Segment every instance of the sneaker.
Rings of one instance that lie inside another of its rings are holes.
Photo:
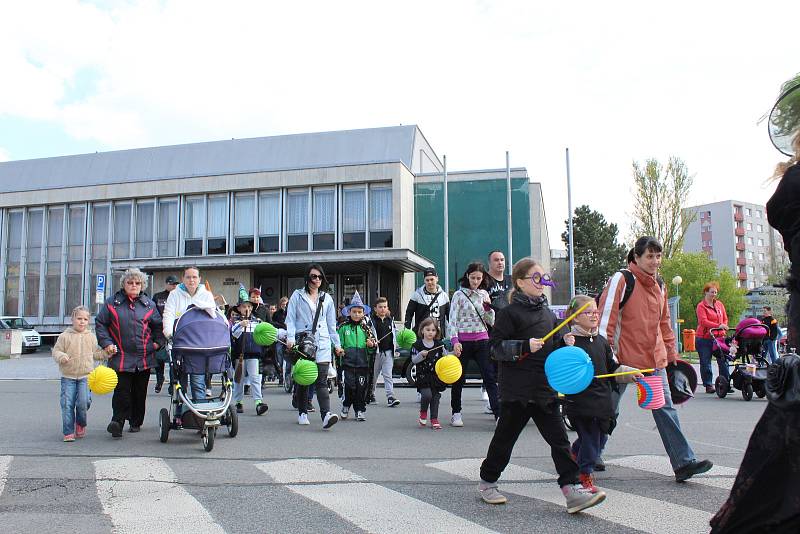
[[[399,405],[400,403],[401,402],[393,397],[388,397],[387,400],[387,406],[390,407],[395,407]]]
[[[77,438],[84,438],[86,432],[86,428],[87,427],[76,424],[76,430],[75,434]]]
[[[256,403],[256,413],[259,417],[260,416],[264,414],[268,411],[268,406],[267,404],[260,401]]]
[[[562,492],[566,500],[567,512],[572,514],[596,505],[600,503],[605,499],[606,495],[603,491],[598,490],[598,492],[593,494],[580,484],[571,484],[561,488]]]
[[[157,394],[161,392],[163,383],[157,383],[154,388],[154,392]]]
[[[183,429],[182,421],[182,417],[175,417],[173,425],[173,428],[178,430]]]
[[[64,435],[63,441],[66,442],[74,442],[76,438],[75,434],[66,434],[68,435]]]
[[[115,438],[120,438],[122,435],[122,424],[116,421],[111,421],[107,427],[107,431]]]
[[[463,427],[464,425],[462,418],[461,413],[454,413],[451,418],[451,420],[450,425],[454,427]]]
[[[307,408],[307,412],[310,413],[316,412],[314,407],[310,402]]]
[[[431,418],[431,428],[435,430],[441,430],[442,427],[438,419]]]
[[[356,412],[356,420],[362,422],[366,420],[365,413],[366,412]]]
[[[240,413],[238,414],[244,413],[243,406],[243,404],[241,403],[236,403],[236,413]]]
[[[427,411],[420,411],[419,417],[418,421],[420,426],[424,427],[427,426]]]
[[[298,417],[298,424],[301,425],[310,425],[307,414],[303,413],[305,414],[300,414]]]
[[[675,473],[676,482],[683,482],[689,479],[694,475],[704,473],[708,471],[713,467],[713,463],[708,460],[703,460],[699,461],[695,459],[688,464],[676,470]]]
[[[492,483],[481,481],[478,488],[482,500],[487,503],[494,505],[504,504],[508,501],[506,497],[498,491],[497,483]]]
[[[494,413],[491,407],[491,405],[487,398],[486,402],[485,400],[484,414],[492,414]]]
[[[602,472],[606,470],[606,467],[603,459],[602,456],[598,456],[596,460],[595,461],[594,471],[598,471]]]
[[[341,410],[341,419],[347,419],[349,415],[349,406],[343,406]]]
[[[329,412],[328,411],[323,419],[323,429],[329,429],[338,422],[339,416],[336,414]]]
[[[592,473],[580,473],[579,478],[582,486],[593,494],[598,493],[598,489],[594,484],[594,479]]]
[[[129,430],[130,433],[136,433],[140,432],[140,426],[138,426],[130,425]]]

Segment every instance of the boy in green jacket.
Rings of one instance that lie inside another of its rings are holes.
[[[369,379],[370,368],[369,364],[370,356],[374,352],[376,344],[371,330],[365,320],[365,315],[370,313],[370,307],[364,304],[357,290],[349,305],[342,310],[342,315],[349,319],[337,329],[344,351],[341,361],[344,380],[344,397],[341,415],[342,419],[347,419],[350,407],[354,406],[356,421],[365,421],[366,401]]]

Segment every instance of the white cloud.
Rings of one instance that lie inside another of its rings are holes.
[[[0,85],[0,114],[53,121],[75,138],[95,140],[112,149],[240,137],[417,123],[439,154],[446,154],[453,170],[504,166],[504,150],[511,150],[512,165],[524,165],[543,185],[552,245],[557,247],[566,214],[564,147],[571,147],[575,206],[587,202],[625,230],[634,200],[629,193],[631,160],[677,154],[697,176],[693,203],[740,197],[764,202],[770,193],[760,185],[779,156],[755,122],[770,105],[780,83],[794,73],[791,61],[800,48],[789,32],[776,30],[775,13],[788,19],[800,9],[794,1],[740,11],[729,4],[676,2],[658,7],[642,2],[545,4],[532,2],[313,2],[293,3],[186,1],[113,2],[108,8],[68,1],[12,3],[0,23],[0,65],[9,83]],[[84,69],[92,69],[97,83],[85,97],[62,102]]]

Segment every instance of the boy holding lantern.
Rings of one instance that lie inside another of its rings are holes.
[[[350,407],[354,406],[356,421],[365,421],[366,402],[368,389],[370,368],[370,354],[376,349],[376,341],[372,330],[365,321],[365,315],[370,313],[370,307],[364,304],[357,290],[350,303],[341,312],[342,316],[348,317],[348,321],[340,326],[337,330],[344,353],[341,359],[344,381],[344,396],[341,416],[343,420],[348,417]]]

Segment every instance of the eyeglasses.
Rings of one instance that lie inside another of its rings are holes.
[[[547,285],[552,282],[551,276],[547,273],[541,273],[537,272],[527,278],[534,282],[536,284],[540,284]]]
[[[310,274],[309,277],[309,279],[314,280],[322,280],[322,276],[317,274]]]
[[[590,311],[582,312],[582,315],[591,316],[599,316],[600,314],[601,313],[597,310],[593,311]]]

